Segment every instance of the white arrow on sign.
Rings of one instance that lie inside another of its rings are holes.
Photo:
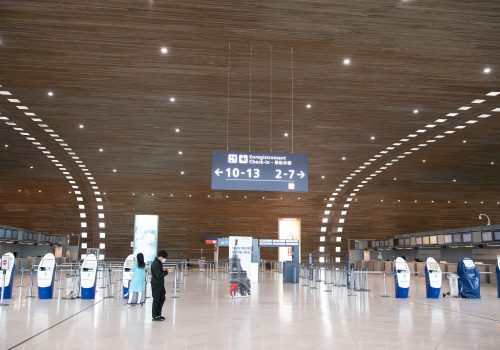
[[[215,172],[216,175],[219,176],[224,172],[219,169],[216,169]]]
[[[306,174],[302,171],[300,171],[297,175],[302,179],[305,175]]]

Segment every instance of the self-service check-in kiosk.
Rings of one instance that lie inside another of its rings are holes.
[[[410,271],[408,266],[406,262],[403,258],[399,257],[395,259],[394,266],[395,290],[396,298],[407,298],[408,296],[410,284]]]
[[[497,295],[499,299],[500,297],[500,257],[498,257],[497,260],[496,272],[497,288]]]
[[[427,298],[433,298],[437,299],[440,295],[440,291],[442,283],[442,275],[441,270],[439,265],[435,259],[431,257],[426,259],[425,270],[426,294]]]
[[[38,299],[51,299],[53,295],[54,282],[56,271],[56,261],[55,256],[51,253],[47,253],[41,260],[38,266],[37,274],[38,294]]]
[[[132,278],[132,271],[134,266],[135,260],[135,255],[131,254],[126,259],[123,266],[122,280],[123,284],[123,297],[124,299],[128,299],[129,294],[128,296],[130,282]]]
[[[476,299],[480,299],[480,275],[479,270],[476,266],[472,259],[468,258],[464,258],[459,261],[457,265],[458,285],[460,298]]]
[[[9,252],[1,256],[1,267],[0,286],[1,288],[0,293],[2,300],[11,298],[12,293],[12,289],[14,281],[15,262],[15,258],[13,254]]]
[[[97,279],[97,272],[98,264],[97,257],[93,254],[88,254],[82,263],[80,277],[81,275],[81,299],[94,299]]]

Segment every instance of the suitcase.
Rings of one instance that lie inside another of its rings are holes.
[[[129,291],[129,298],[127,304],[132,305],[138,305],[138,304],[142,305],[145,303],[146,295],[145,291],[143,292],[133,292]]]

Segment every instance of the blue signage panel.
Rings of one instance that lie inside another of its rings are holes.
[[[235,190],[258,191],[299,192],[308,192],[308,160],[306,155],[302,154],[266,153],[257,153],[214,151],[212,153],[212,161],[211,190]]]

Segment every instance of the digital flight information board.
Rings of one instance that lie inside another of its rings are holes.
[[[283,192],[308,192],[308,159],[306,155],[302,154],[268,153],[217,151],[212,151],[211,190],[218,190],[270,191]]]

